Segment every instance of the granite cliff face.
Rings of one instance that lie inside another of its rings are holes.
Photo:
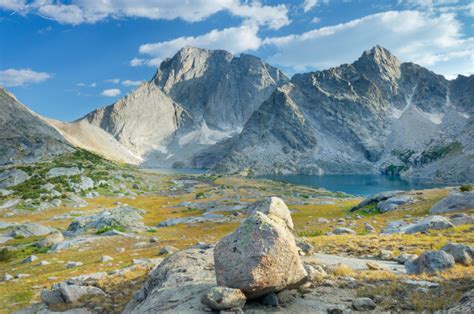
[[[236,172],[246,169],[252,169],[254,173],[307,173],[311,174],[384,172],[439,180],[474,181],[472,135],[473,131],[472,114],[474,100],[472,96],[473,78],[460,76],[452,81],[412,63],[402,63],[386,49],[377,46],[365,52],[356,62],[327,70],[295,75],[289,83],[279,88],[250,117],[240,135],[220,146],[220,152],[204,152],[193,159],[194,165],[212,167],[224,172]],[[202,155],[209,157],[215,164],[206,163]],[[221,154],[223,158],[211,158]]]
[[[72,146],[52,127],[41,117],[30,110],[22,104],[11,94],[4,89],[0,87],[0,166],[9,164],[30,163],[52,158],[56,156],[73,150]]]
[[[170,166],[178,164],[190,158],[197,152],[233,135],[238,134],[249,117],[265,99],[269,97],[276,87],[288,82],[286,76],[279,70],[266,64],[256,57],[242,54],[239,58],[223,50],[210,50],[187,47],[182,49],[172,58],[164,61],[151,81],[143,84],[132,93],[116,103],[92,112],[81,119],[108,132],[134,155],[142,159],[142,164],[152,166]]]

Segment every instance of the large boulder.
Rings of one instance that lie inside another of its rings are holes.
[[[403,191],[400,191],[396,190],[398,191],[393,191],[381,192],[370,196],[366,198],[358,205],[354,207],[349,211],[353,212],[356,211],[366,206],[370,205],[374,205],[403,193]]]
[[[463,192],[459,193],[457,192],[453,192],[446,197],[434,204],[429,211],[432,214],[437,214],[458,211],[470,209],[474,209],[474,192]]]
[[[249,206],[248,211],[251,216],[257,212],[261,212],[273,219],[282,219],[290,230],[293,230],[293,226],[294,227],[290,212],[287,206],[281,198],[275,197],[268,197],[268,198],[258,201],[253,204]]]
[[[386,199],[385,201],[379,202],[377,206],[378,206],[380,212],[384,213],[385,212],[393,210],[397,208],[401,205],[402,205],[413,202],[413,197],[409,195],[405,195],[401,194],[403,195],[399,195]]]
[[[17,169],[9,169],[11,170],[6,170],[0,173],[0,188],[2,189],[11,187],[20,184],[29,179],[29,177],[27,173],[21,170]]]
[[[94,181],[90,178],[85,176],[81,176],[78,182],[74,182],[70,184],[71,188],[77,193],[94,188]]]
[[[82,171],[81,169],[77,167],[57,167],[49,170],[46,175],[48,178],[52,178],[61,176],[65,176],[67,177],[79,175],[83,172]]]
[[[457,304],[456,304],[447,311],[448,314],[474,313],[474,289],[472,289],[464,294],[458,302]]]
[[[307,280],[307,274],[300,260],[295,240],[285,220],[286,214],[280,217],[272,215],[268,216],[258,211],[245,220],[237,230],[220,240],[216,246],[214,254],[216,277],[218,285],[239,289],[250,299],[258,298],[269,293],[276,292],[284,289],[297,287]]]
[[[452,228],[455,226],[447,218],[440,216],[434,215],[436,216],[429,216],[417,222],[411,223],[406,222],[402,220],[399,220],[391,222],[382,230],[382,233],[387,234],[397,234],[395,233],[404,234],[412,234],[421,232],[425,232],[431,230],[440,230]]]
[[[146,228],[142,221],[143,217],[144,211],[127,205],[123,205],[112,209],[104,210],[94,215],[80,217],[74,220],[68,227],[69,232],[77,233],[92,229],[98,230],[102,228],[109,227],[113,228],[119,226],[134,231],[141,231]]]
[[[43,289],[40,295],[42,302],[48,305],[52,305],[70,303],[74,303],[78,301],[81,297],[88,295],[106,295],[104,291],[99,288],[91,286],[86,286],[71,284],[64,282],[57,284],[53,285],[52,290]]]
[[[50,234],[43,239],[37,241],[36,246],[42,248],[51,247],[56,244],[61,242],[64,241],[64,237],[62,233],[58,231]]]
[[[472,264],[473,263],[474,255],[474,247],[461,244],[449,243],[441,248],[441,250],[453,256],[456,263],[462,264],[467,266]]]
[[[27,237],[40,236],[47,235],[49,234],[57,231],[56,229],[45,226],[40,224],[35,223],[31,223],[27,222],[29,223],[25,223],[18,225],[16,225],[12,231],[11,230],[10,236],[15,237]]]
[[[408,274],[419,274],[424,273],[433,274],[452,268],[455,264],[455,260],[453,256],[444,251],[440,250],[438,251],[427,251],[421,254],[417,259],[406,262],[405,265]]]
[[[201,296],[217,284],[213,264],[213,247],[200,245],[189,249],[178,252],[168,257],[152,271],[144,285],[133,297],[126,307],[123,313],[177,313],[200,312],[204,312],[204,305],[201,304]]]

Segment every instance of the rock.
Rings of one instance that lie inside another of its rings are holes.
[[[439,284],[434,282],[427,281],[421,280],[413,280],[407,279],[402,281],[403,283],[420,287],[427,288],[434,288],[439,287]]]
[[[51,205],[54,207],[59,207],[62,203],[63,202],[59,199],[54,199],[51,201]]]
[[[61,232],[57,231],[48,235],[46,238],[39,240],[36,244],[36,246],[41,247],[39,248],[51,247],[56,244],[61,242],[64,241],[64,237]]]
[[[474,308],[474,289],[469,290],[471,291],[466,292],[456,304],[447,311],[448,314],[472,313]]]
[[[381,192],[370,196],[366,198],[358,205],[354,207],[349,211],[353,212],[356,211],[366,206],[370,205],[377,204],[388,199],[396,196],[399,194],[403,193],[403,191],[388,191],[386,192]]]
[[[123,313],[154,313],[169,312],[180,313],[195,312],[202,309],[201,299],[202,295],[208,292],[210,288],[215,287],[216,283],[215,272],[213,266],[213,249],[193,248],[183,250],[169,256],[162,262],[151,272],[143,287],[134,296],[125,309]]]
[[[396,209],[397,208],[401,205],[408,204],[406,203],[410,203],[413,201],[413,197],[409,195],[397,195],[389,198],[384,201],[378,203],[378,207],[381,213]]]
[[[122,253],[125,252],[125,248],[116,248],[116,252],[118,253]]]
[[[3,277],[3,281],[10,281],[14,279],[15,278],[11,275],[7,273],[5,273],[5,275]]]
[[[68,167],[70,168],[64,167],[57,167],[49,170],[46,175],[48,178],[52,178],[62,176],[67,176],[67,177],[79,175],[82,173],[82,170],[77,167]]]
[[[161,248],[159,252],[159,255],[170,255],[178,251],[178,249],[172,246],[166,246],[162,248]]]
[[[278,297],[275,293],[271,293],[264,296],[261,301],[263,305],[267,306],[278,307],[279,305],[279,301]]]
[[[84,264],[81,262],[68,261],[66,265],[67,270],[68,269],[81,266]]]
[[[418,256],[414,254],[411,254],[403,253],[399,255],[396,260],[397,260],[398,263],[403,264],[404,264],[409,261],[412,260],[416,259]]]
[[[352,302],[352,306],[355,310],[360,311],[370,311],[375,309],[376,307],[376,305],[372,299],[368,298],[357,298]]]
[[[179,218],[171,218],[161,222],[156,226],[159,227],[167,227],[176,225],[181,224],[191,224],[209,221],[221,221],[225,216],[221,214],[204,213],[202,216],[191,216]]]
[[[337,235],[351,234],[355,234],[357,233],[353,230],[349,228],[341,227],[337,227],[339,228],[335,228],[332,232]]]
[[[474,208],[474,191],[469,192],[453,192],[449,194],[449,195],[433,205],[429,211],[430,214],[437,214],[470,209]]]
[[[313,282],[316,281],[320,280],[324,277],[328,275],[327,274],[321,266],[319,265],[314,266],[309,264],[305,264],[304,267],[308,275],[308,279]]]
[[[20,225],[16,225],[10,235],[10,236],[15,237],[25,237],[41,236],[49,234],[57,231],[56,229],[44,226],[40,224],[32,223],[24,223]]]
[[[13,199],[9,200],[0,205],[0,209],[13,209],[19,204],[20,200],[18,199]]]
[[[449,219],[455,226],[462,225],[470,224],[474,224],[474,217],[473,215],[469,215],[465,213],[456,213],[458,214],[451,215],[449,218]]]
[[[51,290],[42,289],[40,296],[42,301],[43,302],[48,305],[52,305],[68,303],[73,303],[77,302],[80,298],[86,295],[106,295],[104,291],[99,288],[91,286],[71,285],[66,283],[54,284]]]
[[[376,230],[373,226],[366,222],[365,221],[364,226],[365,230],[370,233],[375,233],[376,231]]]
[[[407,223],[402,220],[390,222],[387,227],[382,230],[382,233],[389,234],[393,234],[397,233],[404,234],[412,234],[420,232],[425,232],[431,230],[441,230],[455,227],[448,219],[442,216],[429,216],[419,222],[413,223]]]
[[[80,193],[80,192],[94,188],[94,182],[91,178],[83,176],[81,176],[79,182],[74,182],[70,184],[70,186],[74,191],[76,193]]]
[[[299,250],[307,255],[310,255],[314,253],[314,248],[307,240],[303,239],[299,238],[301,239],[296,239],[296,244]]]
[[[393,260],[393,253],[391,251],[387,250],[381,250],[379,256],[381,259],[386,261]]]
[[[127,205],[123,205],[112,209],[103,210],[97,214],[93,215],[80,217],[76,219],[69,225],[68,230],[69,231],[77,233],[92,229],[98,230],[102,228],[119,226],[136,231],[142,231],[146,229],[145,225],[140,221],[143,219],[142,215],[144,211]]]
[[[12,169],[8,170],[4,170],[4,171],[0,173],[0,188],[3,189],[18,185],[24,182],[30,178],[27,173],[21,170],[17,169]]]
[[[16,275],[16,278],[20,279],[29,277],[30,276],[29,274],[19,273]]]
[[[34,255],[32,255],[26,258],[22,261],[23,264],[28,263],[34,262],[34,261],[38,260],[38,257]]]
[[[42,261],[37,265],[40,266],[46,266],[50,264],[50,262],[46,261]]]
[[[269,218],[274,219],[279,219],[283,220],[289,229],[293,231],[293,223],[290,212],[283,200],[277,197],[270,197],[263,200],[255,202],[254,204],[250,205],[247,211],[251,216],[257,212],[261,212],[268,216]]]
[[[246,301],[246,297],[240,290],[224,287],[212,287],[209,291],[202,295],[201,303],[213,310],[222,310],[236,308],[241,308],[245,305]]]
[[[8,196],[14,193],[12,192],[14,191],[4,189],[0,189],[0,196]]]
[[[272,219],[258,211],[253,215],[247,218],[238,229],[218,242],[215,248],[214,257],[217,281],[218,285],[240,289],[250,299],[258,298],[269,293],[281,291],[286,288],[297,287],[306,281],[307,274],[299,258],[298,251],[293,235],[287,226],[287,222],[282,219]]]
[[[459,244],[449,243],[441,248],[441,250],[453,256],[456,263],[462,264],[466,266],[472,265],[474,258],[474,247],[461,244]]]
[[[67,200],[72,203],[72,207],[78,208],[87,206],[88,204],[87,202],[78,196],[76,195],[71,195],[69,196],[68,196]]]
[[[104,263],[113,261],[113,258],[109,256],[105,255],[104,254],[101,258],[100,262]]]
[[[453,256],[445,252],[440,250],[441,251],[427,251],[421,254],[417,259],[410,261],[406,262],[405,265],[408,274],[419,274],[423,273],[434,274],[438,272],[452,268],[456,264]]]
[[[369,261],[366,263],[366,267],[367,266],[369,270],[384,270],[384,267],[377,263],[373,261]]]
[[[329,223],[330,221],[328,219],[324,218],[318,218],[318,223]]]
[[[151,243],[155,243],[159,242],[159,239],[156,237],[150,237],[150,241]]]

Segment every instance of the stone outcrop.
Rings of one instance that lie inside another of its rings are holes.
[[[408,223],[402,220],[390,222],[382,231],[382,233],[390,234],[399,233],[412,234],[421,232],[425,232],[431,230],[440,230],[452,228],[455,226],[447,218],[440,216],[435,215],[433,216],[429,216],[425,218],[418,222]]]
[[[462,244],[449,243],[441,248],[441,250],[453,256],[456,263],[458,263],[467,266],[471,265],[473,263],[474,255],[474,247]]]
[[[427,251],[423,253],[417,258],[415,260],[411,260],[405,263],[405,266],[408,274],[419,274],[424,273],[433,274],[452,268],[455,264],[455,260],[453,256],[444,251],[440,250],[438,251]]]
[[[474,208],[474,192],[453,192],[432,206],[429,212],[432,214],[448,213],[449,212],[466,210]]]

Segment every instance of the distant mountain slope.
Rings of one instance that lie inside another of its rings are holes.
[[[276,87],[288,82],[286,76],[279,70],[263,62],[259,58],[244,54],[239,57],[235,57],[227,51],[202,49],[189,47],[181,49],[173,58],[164,61],[151,81],[140,86],[132,93],[110,106],[93,111],[80,120],[100,128],[109,133],[135,156],[143,159],[143,165],[160,166],[172,166],[192,157],[195,153],[220,141],[240,132],[244,124],[256,108],[274,91]],[[100,147],[94,147],[96,152],[101,152]],[[69,132],[73,137],[75,132]]]
[[[74,150],[65,138],[39,116],[22,104],[11,94],[4,89],[0,87],[0,165],[23,163],[30,163],[52,158],[53,157]]]
[[[249,119],[240,135],[228,141],[224,151],[206,151],[192,159],[194,165],[212,167],[222,171],[233,172],[249,168],[258,173],[354,173],[383,171],[440,180],[474,181],[472,141],[472,135],[473,79],[460,76],[456,80],[448,81],[443,77],[412,63],[402,63],[386,49],[377,46],[365,52],[356,62],[327,70],[295,75],[288,84],[277,89],[274,93]],[[455,166],[443,168],[440,161],[449,158]],[[206,163],[202,156],[207,156],[213,163]],[[214,155],[222,155],[220,159]]]

